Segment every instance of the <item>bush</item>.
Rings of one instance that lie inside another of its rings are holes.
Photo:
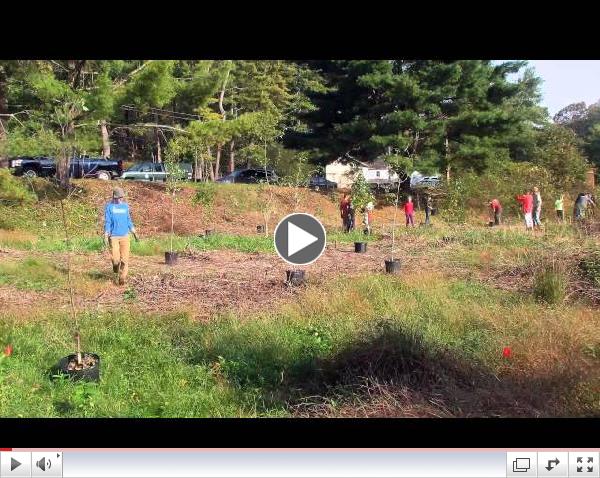
[[[536,300],[550,304],[556,304],[561,303],[565,300],[567,285],[567,278],[564,269],[556,263],[553,263],[544,267],[534,275],[534,295]]]
[[[444,209],[448,211],[449,219],[455,222],[464,222],[469,210],[485,213],[489,211],[489,202],[496,197],[501,203],[505,214],[517,216],[520,212],[520,204],[516,201],[515,196],[523,193],[535,186],[539,188],[542,195],[543,205],[542,216],[547,217],[553,210],[554,202],[561,192],[554,187],[550,173],[542,167],[528,163],[519,163],[505,161],[493,163],[486,172],[480,175],[473,172],[467,172],[454,179],[444,187],[445,198],[444,203]]]
[[[197,186],[197,191],[194,197],[194,203],[203,205],[204,206],[209,206],[213,205],[216,194],[216,184],[206,182],[208,183],[199,183]]]
[[[37,196],[27,187],[24,181],[12,175],[8,169],[0,169],[0,203],[12,205],[17,205],[30,202],[37,200]]]

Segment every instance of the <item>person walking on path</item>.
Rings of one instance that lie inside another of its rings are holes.
[[[340,202],[340,213],[342,220],[342,224],[344,232],[349,232],[349,223],[350,205],[351,201],[349,196],[346,192],[342,198]]]
[[[561,194],[559,198],[555,200],[555,208],[557,220],[561,223],[564,222],[564,194]]]
[[[136,240],[139,240],[131,218],[129,207],[124,198],[125,194],[122,188],[114,188],[112,201],[105,206],[105,216],[104,239],[105,245],[110,245],[111,255],[114,272],[119,285],[124,285],[128,272],[130,245],[129,232],[133,234]]]
[[[425,225],[429,225],[430,223],[430,217],[432,213],[433,209],[433,200],[431,196],[427,195],[426,199],[425,212]]]
[[[494,219],[494,226],[499,226],[501,223],[502,208],[501,204],[498,199],[494,198],[490,203],[490,207],[492,211]]]
[[[525,194],[523,195],[517,195],[516,198],[522,205],[522,211],[524,215],[525,224],[527,230],[533,230],[533,225],[534,227],[532,215],[533,209],[533,196],[530,191]]]
[[[538,187],[533,187],[533,223],[534,227],[542,227],[541,220],[541,213],[542,201],[541,194]]]
[[[412,198],[413,197],[409,196],[404,206],[404,210],[406,218],[406,226],[412,225],[414,228],[414,203],[412,202]]]

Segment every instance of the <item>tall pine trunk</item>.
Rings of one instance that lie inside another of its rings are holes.
[[[0,70],[0,113],[1,115],[8,114],[8,106],[6,86],[6,77],[1,68]],[[7,117],[0,116],[0,142],[6,139],[7,134],[6,131],[6,126],[4,120]],[[0,164],[3,159],[3,155],[0,154]]]
[[[222,146],[223,145],[219,144],[217,145],[216,156],[215,165],[215,169],[214,174],[216,180],[220,177],[220,162],[222,150]]]
[[[215,182],[215,177],[214,170],[212,166],[212,154],[210,146],[208,146],[207,149],[209,161],[209,166],[208,168],[210,176],[211,181]]]
[[[161,163],[162,161],[162,155],[160,137],[158,128],[156,128],[156,162]]]
[[[109,138],[109,134],[107,126],[106,120],[101,120],[100,125],[102,140],[102,156],[105,158],[110,158],[111,154],[111,148]]]
[[[229,161],[228,172],[231,173],[235,170],[235,148],[234,150],[235,145],[235,141],[231,139],[230,146],[230,152]]]
[[[445,138],[445,146],[446,168],[446,179],[448,184],[450,181],[450,173],[451,167],[449,161],[450,160],[449,155],[449,143],[447,135]]]

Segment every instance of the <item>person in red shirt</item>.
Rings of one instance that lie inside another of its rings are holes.
[[[524,215],[525,223],[527,230],[533,230],[533,215],[532,217],[533,209],[533,195],[530,191],[523,195],[517,195],[516,198],[522,205],[522,211]]]
[[[406,226],[408,227],[409,224],[413,226],[414,228],[414,204],[412,201],[412,197],[409,196],[404,206],[404,210],[406,218]]]
[[[499,226],[501,222],[502,207],[501,204],[498,199],[493,199],[490,203],[490,207],[493,213],[494,217],[494,224],[495,226]]]

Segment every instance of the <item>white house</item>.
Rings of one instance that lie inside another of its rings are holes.
[[[370,164],[358,161],[349,162],[344,164],[337,160],[325,166],[326,179],[337,183],[339,188],[350,188],[354,182],[355,178],[359,171],[363,174],[368,182],[381,182],[394,181],[398,179],[397,174],[392,172],[387,164],[382,160],[378,160]]]

